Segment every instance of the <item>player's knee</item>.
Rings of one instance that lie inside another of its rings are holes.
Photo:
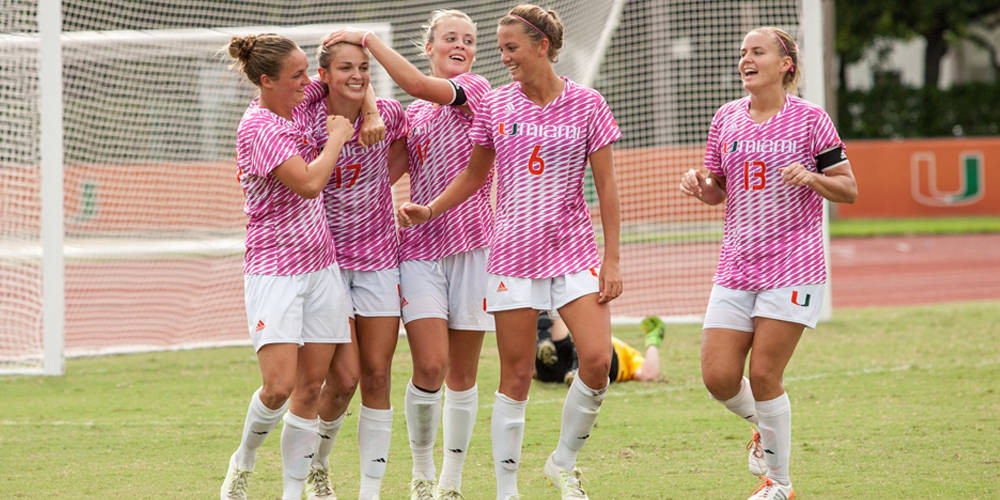
[[[277,381],[263,384],[262,388],[259,395],[262,403],[269,408],[275,409],[281,407],[290,396],[295,385],[290,381]]]
[[[611,352],[609,350],[592,353],[585,355],[578,353],[579,370],[581,373],[607,376],[609,372],[611,363]]]
[[[748,376],[752,392],[756,396],[762,394],[768,394],[780,389],[781,385],[781,375],[772,371],[765,369],[754,369],[752,366]]]
[[[378,394],[388,392],[390,381],[390,375],[388,370],[373,370],[371,371],[366,371],[362,374],[361,383],[363,393]]]
[[[724,400],[734,397],[739,391],[741,381],[741,377],[732,377],[720,372],[710,371],[703,370],[702,375],[703,382],[706,388],[715,399]]]
[[[418,386],[425,387],[439,387],[448,372],[448,364],[446,360],[434,360],[430,362],[422,363],[418,366],[414,365],[414,372],[413,377]]]

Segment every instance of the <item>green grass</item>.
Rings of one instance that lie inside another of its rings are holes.
[[[840,310],[831,321],[805,335],[786,373],[786,385],[793,403],[793,479],[800,498],[998,498],[1000,487],[1000,301],[918,307]],[[0,377],[0,497],[14,499],[211,498],[216,495],[230,454],[236,446],[249,398],[260,381],[253,349],[242,347],[69,360],[64,377]],[[664,383],[622,383],[611,388],[592,438],[579,457],[586,488],[594,499],[745,498],[757,485],[746,469],[747,426],[711,399],[700,383],[698,357],[700,328],[696,325],[672,325],[662,350]],[[525,498],[555,498],[555,492],[541,476],[541,466],[556,442],[565,385],[535,383],[530,396],[519,486]],[[494,487],[488,423],[498,372],[495,344],[490,339],[482,354],[478,423],[464,477],[464,490],[469,500],[494,498]],[[407,498],[410,466],[401,396],[411,367],[406,342],[401,341],[394,364],[393,401],[397,408],[390,459],[382,499]],[[358,468],[356,449],[357,397],[331,458],[341,499],[357,497]],[[251,498],[274,498],[280,494],[280,457],[276,432],[263,444],[251,485]],[[642,334],[634,327],[622,327],[615,333],[640,346]]]
[[[833,219],[830,223],[830,237],[858,237],[898,235],[931,234],[1000,233],[1000,217],[941,217],[939,218],[892,219]]]

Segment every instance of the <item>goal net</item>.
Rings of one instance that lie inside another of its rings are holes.
[[[329,30],[346,25],[371,28],[422,69],[421,26],[435,7],[459,8],[479,24],[479,51],[474,69],[496,86],[510,82],[495,45],[495,23],[511,5],[485,0],[466,0],[442,4],[416,1],[312,2],[181,0],[170,2],[121,2],[110,0],[62,0],[63,211],[65,302],[63,352],[68,356],[248,343],[243,306],[241,264],[246,221],[233,158],[236,126],[255,89],[228,68],[219,51],[233,34],[277,32],[296,40],[309,55],[312,69],[316,45]],[[539,3],[558,12],[566,25],[566,39],[556,71],[599,90],[609,102],[624,136],[615,146],[616,172],[622,204],[622,262],[626,291],[612,306],[616,320],[627,321],[651,314],[690,320],[702,314],[718,252],[723,212],[682,198],[676,188],[681,172],[701,164],[708,124],[717,106],[742,94],[736,67],[741,36],[758,25],[774,25],[799,34],[799,9],[797,1],[700,2],[689,0],[562,0]],[[42,248],[39,237],[45,224],[40,203],[40,121],[38,0],[12,0],[0,17],[0,372],[38,372],[43,352]],[[372,80],[378,94],[410,102],[374,63]],[[596,226],[600,228],[595,191],[589,179],[585,186]],[[406,180],[394,189],[397,199],[406,199]]]

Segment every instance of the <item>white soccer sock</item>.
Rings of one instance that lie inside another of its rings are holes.
[[[270,432],[277,424],[288,407],[288,399],[280,408],[273,410],[265,406],[259,397],[262,388],[258,388],[252,396],[247,412],[240,445],[235,454],[235,462],[242,470],[253,470],[255,465],[256,451]]]
[[[295,415],[289,411],[283,417],[284,424],[281,436],[281,448],[283,468],[283,500],[300,500],[311,461],[315,453],[318,437],[318,418],[306,419]]]
[[[759,418],[759,414],[755,407],[755,402],[748,378],[742,377],[740,388],[737,395],[727,400],[718,400],[729,410],[741,418],[751,423],[757,425]]]
[[[328,468],[328,459],[333,447],[338,433],[347,414],[347,410],[333,421],[325,421],[320,418],[318,429],[319,439],[316,453],[311,464],[325,468]]]
[[[360,455],[361,480],[359,496],[366,496],[376,494],[380,491],[381,482],[385,472],[391,439],[393,412],[391,408],[386,410],[374,409],[361,405],[358,426],[358,440]]]
[[[503,394],[496,392],[491,422],[492,447],[497,484],[497,499],[504,499],[511,496],[517,495],[517,473],[519,465],[525,424],[525,413],[527,401],[516,401]]]
[[[442,404],[441,399],[442,391],[428,392],[417,388],[411,380],[407,385],[404,401],[404,409],[412,459],[412,475],[413,479],[433,480],[436,475],[433,454],[439,424],[441,417]]]
[[[555,465],[564,470],[572,470],[575,466],[578,453],[589,437],[600,411],[601,405],[606,395],[608,384],[597,390],[588,387],[578,375],[573,381],[569,389],[563,406],[560,436],[558,444],[552,458]]]
[[[765,459],[768,466],[767,476],[771,479],[785,485],[790,484],[789,467],[790,458],[791,420],[790,402],[786,392],[777,398],[767,401],[757,401],[756,410],[759,417],[758,427],[761,437],[761,443],[765,452]]]
[[[446,387],[445,392],[443,432],[444,454],[440,479],[439,483],[440,487],[460,491],[462,470],[466,458],[474,427],[478,409],[478,388],[476,384],[472,388],[462,391],[454,391]]]

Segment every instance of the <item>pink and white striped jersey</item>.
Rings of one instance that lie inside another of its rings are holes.
[[[788,286],[824,283],[826,278],[822,229],[822,197],[810,187],[782,185],[780,169],[797,161],[811,171],[816,171],[816,156],[823,150],[843,144],[826,112],[820,107],[793,95],[787,95],[784,108],[762,124],[754,123],[749,114],[750,96],[724,104],[716,113],[711,123],[705,154],[705,165],[711,173],[726,177],[725,227],[718,267],[713,281],[723,287],[742,290],[766,290]]]
[[[407,107],[406,116],[409,130],[407,141],[409,156],[410,200],[415,203],[426,205],[444,190],[456,176],[466,168],[472,147],[468,134],[474,118],[457,107],[440,105],[422,100],[416,100]],[[490,196],[492,181],[491,175],[484,186],[467,199],[427,223],[400,229],[400,260],[434,260],[488,245],[492,232],[493,217]],[[470,110],[476,115],[480,111],[482,98],[491,90],[488,81],[479,75],[466,73],[452,79],[465,93]]]
[[[496,151],[497,199],[495,224],[487,271],[494,274],[528,278],[547,278],[560,276],[599,266],[600,261],[589,211],[583,195],[583,179],[589,155],[619,139],[620,131],[603,97],[596,91],[564,78],[565,85],[562,94],[544,107],[537,106],[524,95],[518,81],[496,89],[486,96],[469,134],[474,144]]]
[[[325,221],[321,198],[304,199],[271,175],[272,170],[297,154],[307,163],[315,159],[319,150],[311,130],[316,115],[324,113],[325,107],[303,104],[293,109],[293,120],[289,121],[260,106],[258,99],[254,99],[243,115],[238,130],[236,151],[239,181],[245,192],[244,210],[248,217],[244,274],[291,275],[312,272],[326,267],[336,262],[333,242]]]
[[[323,191],[326,220],[336,245],[337,263],[344,270],[371,271],[398,267],[398,248],[387,162],[389,147],[393,141],[405,138],[406,128],[402,106],[398,101],[378,98],[375,103],[386,127],[386,136],[381,142],[365,147],[357,142],[362,120],[356,120],[353,137],[340,151],[336,167]],[[324,112],[314,122],[313,132],[321,149],[326,145],[327,137]],[[325,109],[325,100],[319,104]]]

